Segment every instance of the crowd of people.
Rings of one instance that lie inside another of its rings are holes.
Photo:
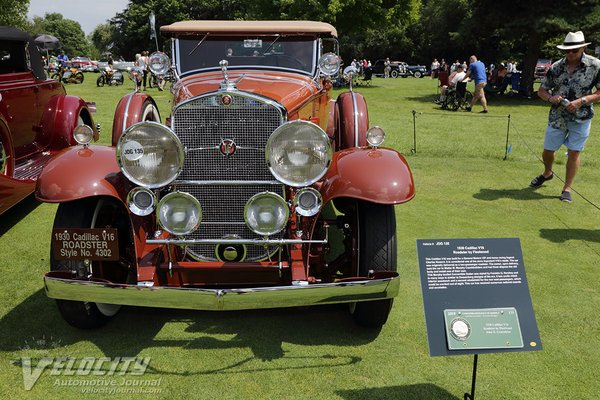
[[[537,189],[554,178],[553,166],[556,152],[564,145],[567,149],[566,173],[559,199],[564,202],[572,202],[572,186],[580,164],[580,154],[584,147],[589,136],[594,110],[592,104],[600,99],[600,60],[585,53],[585,49],[591,43],[586,41],[582,31],[568,32],[562,44],[556,46],[564,52],[564,57],[555,62],[547,72],[537,93],[539,98],[551,104],[544,139],[542,156],[544,171],[530,182],[530,187]],[[473,80],[474,84],[473,98],[465,111],[469,111],[479,102],[482,107],[481,113],[488,113],[487,100],[485,94],[487,85],[495,92],[502,93],[520,77],[518,66],[514,60],[503,61],[496,67],[493,63],[488,67],[473,54],[469,59],[469,64],[456,62],[449,66],[444,59],[434,59],[431,64],[432,78],[436,78],[440,81],[441,95],[435,102],[439,104],[443,103],[450,90],[454,90],[461,83]]]

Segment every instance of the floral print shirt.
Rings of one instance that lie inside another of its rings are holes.
[[[566,58],[561,59],[553,64],[548,71],[546,76],[542,83],[541,87],[547,90],[554,95],[559,95],[571,101],[592,93],[592,89],[600,90],[600,60],[584,53],[579,64],[573,73],[568,72]],[[588,120],[594,116],[594,110],[592,104],[582,105],[575,113],[570,113],[563,107],[559,105],[553,105],[550,110],[549,115],[549,123],[553,128],[565,130],[567,122]]]

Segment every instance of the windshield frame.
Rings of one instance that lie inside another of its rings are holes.
[[[172,54],[178,76],[183,77],[205,72],[218,71],[222,68],[217,64],[201,68],[197,68],[186,70],[182,70],[182,58],[202,55],[202,46],[206,43],[229,40],[234,41],[254,40],[258,39],[262,40],[266,49],[272,52],[273,43],[283,43],[292,41],[296,38],[302,41],[312,42],[311,57],[309,68],[303,69],[270,65],[244,64],[237,65],[230,63],[227,70],[234,70],[247,69],[258,70],[288,72],[304,75],[310,77],[314,76],[317,71],[317,61],[320,55],[321,49],[321,45],[319,37],[312,35],[268,33],[270,34],[249,34],[247,35],[238,33],[230,35],[223,34],[203,36],[203,37],[193,36],[181,37],[175,38],[172,42]],[[194,49],[192,55],[188,55],[186,49],[190,43],[195,43],[190,47]],[[203,39],[205,39],[198,47],[196,44]],[[268,56],[276,53],[266,53],[267,57]],[[226,60],[227,56],[224,54],[222,58]],[[265,57],[264,52],[259,56]]]

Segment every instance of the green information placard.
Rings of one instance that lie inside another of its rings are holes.
[[[444,315],[447,341],[449,350],[484,349],[498,349],[523,348],[523,341],[517,311],[514,307],[501,308],[463,309],[444,309]]]

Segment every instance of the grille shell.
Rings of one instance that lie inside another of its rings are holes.
[[[269,100],[246,94],[226,92],[220,92],[190,100],[173,111],[172,127],[184,146],[186,155],[183,169],[174,185],[176,189],[191,194],[199,200],[203,210],[203,220],[198,231],[184,237],[188,239],[212,239],[229,238],[256,239],[261,238],[245,226],[243,211],[246,203],[254,194],[266,191],[274,192],[285,198],[283,185],[275,181],[266,164],[264,150],[268,139],[273,131],[285,121],[284,108]],[[208,261],[217,260],[214,245],[194,245],[187,248],[188,254],[197,260]],[[247,247],[247,262],[264,259],[274,252],[275,247],[251,246]],[[234,141],[235,152],[227,156],[220,151],[224,141]],[[222,99],[226,96],[230,97],[230,105],[224,105]],[[270,237],[283,238],[283,232]],[[226,184],[234,180],[237,184]],[[265,184],[267,180],[276,184]]]

